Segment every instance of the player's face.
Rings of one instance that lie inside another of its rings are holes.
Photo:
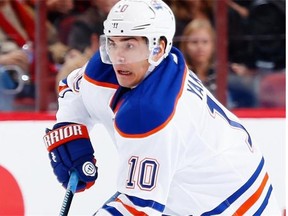
[[[128,64],[142,61],[148,59],[150,53],[148,47],[147,40],[143,37],[130,37],[124,36],[126,37],[109,37],[107,38],[106,51],[109,57],[111,62],[113,65],[118,64]]]
[[[147,42],[143,37],[108,37],[108,48],[109,56],[112,62],[116,75],[118,81],[121,86],[131,88],[136,86],[143,80],[148,69],[149,65],[148,61],[149,53]]]

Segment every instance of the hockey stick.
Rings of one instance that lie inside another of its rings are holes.
[[[78,177],[76,173],[77,172],[72,172],[70,176],[68,184],[65,195],[60,212],[59,216],[67,216],[71,205],[74,194],[76,191],[77,186],[78,182]]]

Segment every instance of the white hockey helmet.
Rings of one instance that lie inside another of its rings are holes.
[[[146,37],[148,40],[148,46],[149,52],[147,58],[150,64],[157,66],[169,53],[171,49],[175,32],[175,17],[168,5],[161,0],[121,0],[116,3],[110,11],[104,23],[104,35],[100,41],[101,60],[106,63],[112,63],[109,58],[109,54],[107,51],[107,38],[114,36],[137,36]],[[156,62],[152,59],[153,55],[157,53],[159,49],[158,46],[160,37],[165,37],[167,41],[164,56]]]

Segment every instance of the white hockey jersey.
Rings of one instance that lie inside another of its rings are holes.
[[[99,52],[95,54],[88,64],[72,73],[60,84],[59,107],[57,114],[57,122],[74,122],[84,124],[91,128],[96,123],[102,123],[106,128],[114,141],[119,153],[120,164],[118,173],[116,194],[97,211],[95,215],[204,215],[281,215],[273,195],[273,188],[270,182],[268,173],[265,168],[265,160],[253,139],[237,117],[221,105],[202,84],[194,73],[188,70],[182,55],[176,48],[172,48],[170,55],[144,80],[136,88],[130,89],[119,87],[112,66],[101,63]]]

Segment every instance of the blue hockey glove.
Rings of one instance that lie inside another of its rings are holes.
[[[52,130],[48,130],[43,138],[48,151],[49,151],[49,156],[53,170],[59,182],[66,188],[68,184],[70,173],[75,170],[79,178],[79,181],[77,187],[77,192],[83,191],[91,187],[95,182],[98,176],[96,164],[96,160],[94,157],[94,152],[89,136],[86,126],[80,124],[68,123],[59,123],[54,126]]]

